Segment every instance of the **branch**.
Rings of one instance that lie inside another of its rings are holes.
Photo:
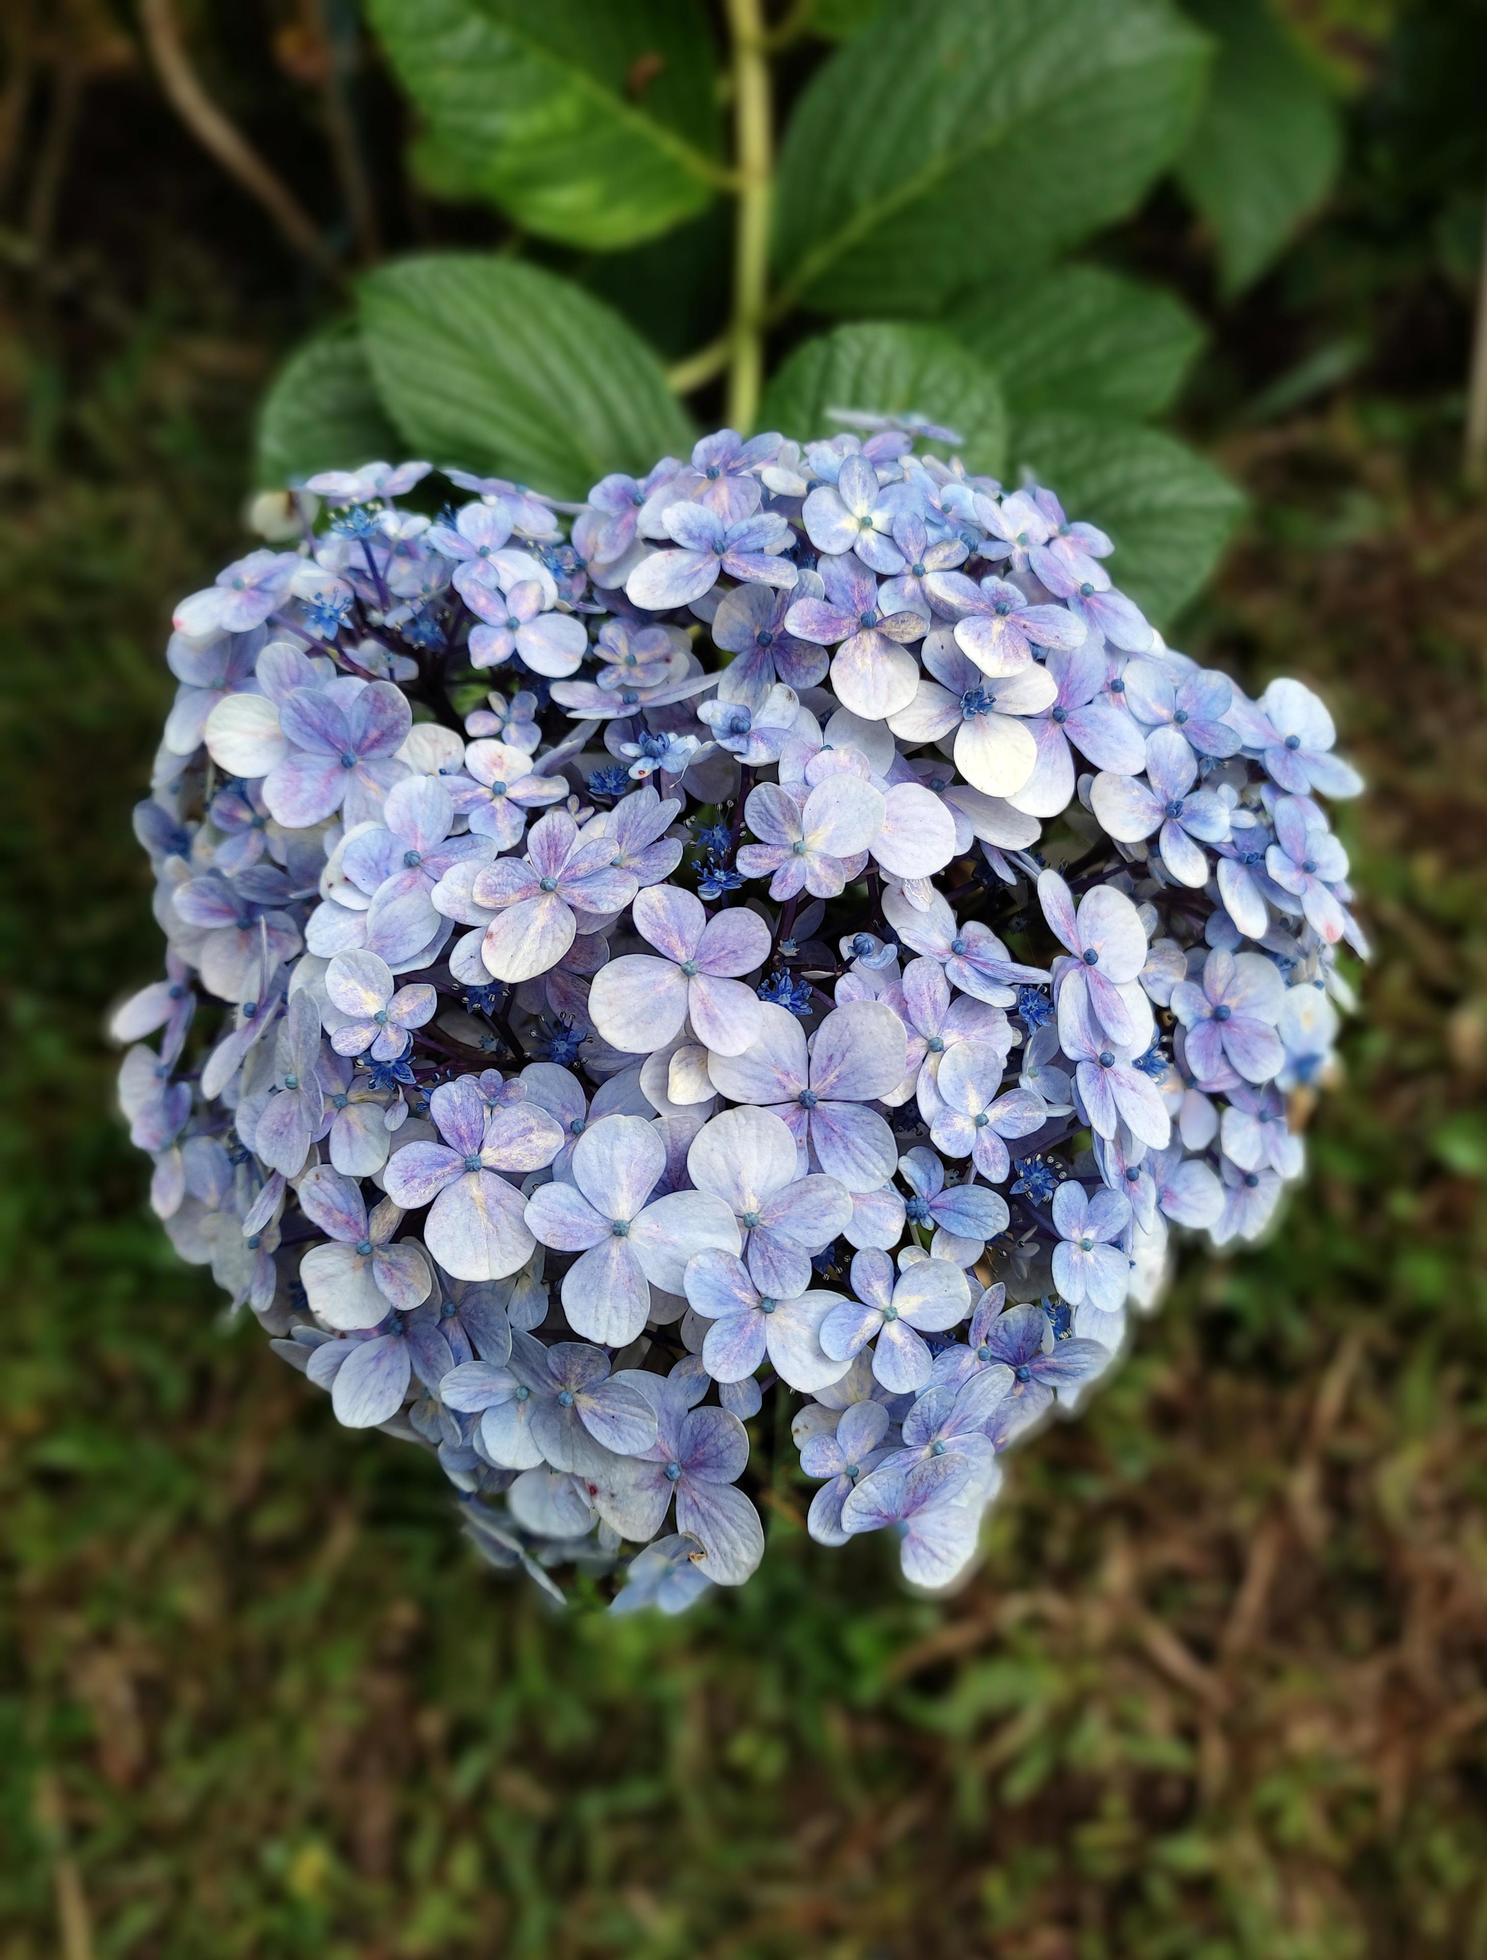
[[[187,53],[172,0],[140,0],[140,22],[149,53],[167,97],[185,125],[208,152],[267,213],[286,241],[328,278],[339,281],[342,269],[322,238],[318,227],[288,188],[208,95]]]

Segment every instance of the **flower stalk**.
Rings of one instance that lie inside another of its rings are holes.
[[[730,425],[747,434],[755,422],[762,387],[773,150],[772,110],[767,41],[760,0],[727,0],[727,14],[733,51],[733,92],[739,188],[735,238],[733,311],[728,369],[727,414]]]

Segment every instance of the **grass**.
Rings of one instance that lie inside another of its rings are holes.
[[[159,652],[167,607],[232,549],[243,433],[257,375],[228,319],[219,345],[146,308],[78,391],[69,367],[17,354],[6,385],[31,407],[32,446],[6,455],[20,514],[0,543],[7,614],[3,843],[9,1032],[0,1054],[0,1223],[6,1332],[0,1413],[0,1960],[351,1960],[502,1955],[502,1960],[1002,1956],[1009,1960],[1464,1960],[1487,1953],[1487,1199],[1487,997],[1481,841],[1487,830],[1487,516],[1432,490],[1366,400],[1256,438],[1232,456],[1264,512],[1190,636],[1258,683],[1282,667],[1318,677],[1373,788],[1344,819],[1379,948],[1347,1046],[1348,1080],[1312,1122],[1313,1178],[1266,1249],[1192,1269],[1084,1422],[1056,1430],[1017,1462],[979,1577],[946,1606],[907,1598],[870,1546],[824,1555],[804,1537],[795,1489],[781,1491],[759,1580],[677,1624],[552,1613],[469,1558],[432,1465],[381,1437],[348,1436],[248,1327],[224,1325],[206,1277],[178,1266],[144,1209],[142,1168],[112,1121],[104,1006],[155,968],[157,941],[127,823],[169,691]]]

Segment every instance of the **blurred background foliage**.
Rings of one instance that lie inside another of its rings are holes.
[[[979,1577],[948,1605],[909,1599],[868,1544],[849,1559],[809,1545],[794,1484],[773,1492],[770,1554],[756,1583],[676,1624],[551,1615],[471,1561],[433,1466],[377,1436],[356,1440],[173,1257],[145,1210],[143,1170],[114,1124],[101,1014],[159,958],[128,822],[170,691],[161,653],[170,604],[237,549],[244,494],[286,470],[421,447],[568,490],[722,417],[733,255],[725,13],[685,0],[244,0],[10,0],[0,21],[0,560],[4,693],[0,1252],[7,1337],[0,1374],[0,1954],[5,1960],[436,1955],[1075,1960],[1356,1960],[1487,1955],[1487,879],[1487,512],[1462,473],[1487,163],[1480,0],[897,0],[771,6],[772,67],[783,130],[769,259],[766,415],[791,422],[849,394],[971,422],[984,467],[1037,466],[1116,536],[1134,590],[1254,687],[1281,669],[1316,679],[1373,787],[1344,817],[1378,947],[1341,1085],[1312,1123],[1313,1180],[1261,1252],[1193,1266],[1091,1413],[1020,1457]]]

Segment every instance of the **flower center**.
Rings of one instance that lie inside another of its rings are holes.
[[[797,1099],[800,1106],[807,1110],[814,1109],[818,1103],[817,1093],[812,1089],[808,1088],[800,1092]]]

